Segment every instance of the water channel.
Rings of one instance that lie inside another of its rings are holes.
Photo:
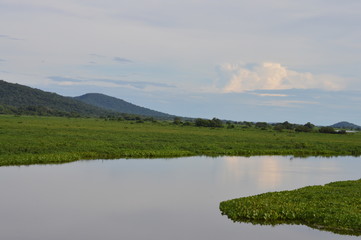
[[[301,240],[324,239],[330,240],[357,239],[360,237],[339,235],[296,225],[263,226],[241,223],[235,223],[219,213],[219,203],[224,200],[272,191],[289,190],[309,185],[318,185],[341,180],[355,180],[360,178],[361,158],[347,157],[321,158],[314,157],[306,158],[295,158],[283,156],[261,156],[257,157],[220,157],[216,158],[202,157],[195,157],[172,159],[132,159],[80,161],[61,165],[43,165],[0,168],[0,239],[13,240],[61,240],[68,239],[87,240],[98,239],[109,240],[122,239],[171,240],[254,239],[278,240],[283,239]]]

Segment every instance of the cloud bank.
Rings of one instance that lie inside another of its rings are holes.
[[[226,84],[223,89],[223,93],[240,92],[259,90],[269,90],[300,89],[312,89],[335,90],[341,90],[345,88],[345,79],[336,76],[324,75],[316,75],[306,72],[304,73],[290,70],[278,63],[270,62],[266,62],[261,64],[255,64],[250,67],[244,64],[223,64],[221,67],[222,74]]]

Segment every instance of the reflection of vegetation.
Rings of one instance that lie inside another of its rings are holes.
[[[114,158],[134,158],[173,157],[201,155],[214,156],[226,155],[231,156],[276,155],[311,156],[361,155],[361,133],[346,134],[342,135],[334,134],[321,134],[317,132],[308,133],[291,131],[276,131],[269,128],[265,129],[256,127],[249,124],[240,125],[235,123],[229,123],[229,127],[196,127],[194,123],[187,121],[157,121],[152,118],[142,118],[125,114],[118,117],[98,119],[94,118],[39,117],[33,116],[12,116],[0,115],[0,165],[13,165],[47,163],[57,163],[73,161],[81,159]],[[220,123],[215,118],[212,123]]]
[[[361,236],[361,179],[356,181],[347,181],[330,183],[324,186],[311,186],[291,191],[276,192],[226,201],[220,203],[220,209],[222,213],[228,216],[231,220],[241,222],[250,222],[256,224],[265,224],[269,225],[284,224],[303,224],[315,228],[330,231],[341,234],[354,235]]]

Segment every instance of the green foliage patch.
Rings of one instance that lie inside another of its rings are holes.
[[[0,166],[11,165],[18,165],[68,162],[83,159],[146,158],[193,156],[197,155],[216,156],[226,155],[231,156],[276,155],[311,156],[361,155],[361,134],[357,133],[340,135],[336,134],[323,134],[315,132],[310,133],[268,130],[264,130],[254,127],[236,126],[232,128],[217,127],[213,128],[197,127],[193,125],[175,124],[171,121],[112,120],[95,118],[79,118],[0,115]]]
[[[340,234],[357,235],[361,235],[361,179],[356,181],[349,181],[335,182],[322,186],[310,186],[291,191],[273,192],[221,202],[220,207],[222,214],[227,215],[231,220],[239,222],[250,222],[254,224],[265,224],[269,225],[284,224],[302,224],[313,228],[325,230]]]

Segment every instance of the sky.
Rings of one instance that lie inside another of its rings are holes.
[[[237,121],[253,121],[305,123],[310,122],[319,125],[328,125],[341,121],[347,121],[361,125],[361,1],[357,0],[251,0],[96,0],[0,0],[0,79],[33,87],[67,96],[75,96],[96,92],[113,96],[138,105],[178,116],[227,119]]]

